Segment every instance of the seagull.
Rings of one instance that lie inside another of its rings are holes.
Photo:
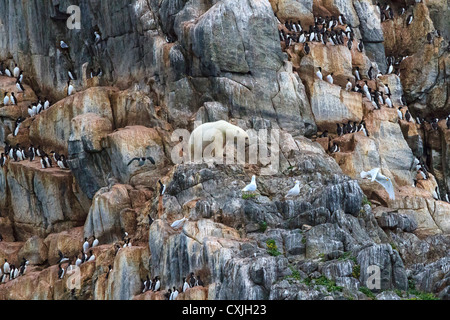
[[[179,229],[186,223],[184,222],[190,221],[186,218],[182,218],[184,219],[178,220],[172,223],[171,227],[174,229]]]
[[[101,40],[101,34],[100,36],[99,32],[95,31],[94,33],[95,37],[95,44],[98,44]]]
[[[243,189],[241,190],[244,192],[255,192],[257,189],[256,180],[256,176],[252,176],[252,180],[250,184],[248,185]]]
[[[63,49],[69,49],[69,47],[62,39],[60,42],[60,47]]]
[[[295,187],[290,190],[285,197],[286,198],[291,197],[295,197],[299,195],[300,193],[300,181],[296,181],[296,183]]]
[[[146,161],[148,160],[154,165],[156,164],[155,160],[151,157],[146,157],[148,158],[135,158],[130,161],[127,166],[129,166],[135,161],[139,161],[139,166],[144,166]]]
[[[373,182],[375,181],[381,185],[382,185],[389,195],[390,200],[395,200],[395,193],[393,185],[391,179],[381,174],[381,170],[380,168],[376,168],[368,172],[361,172],[361,178],[364,179],[369,178]]]

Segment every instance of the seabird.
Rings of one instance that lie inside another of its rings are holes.
[[[388,94],[385,100],[385,103],[390,107],[388,108],[393,108],[393,106],[392,102],[390,98],[390,96],[392,95]]]
[[[154,288],[154,290],[152,291],[156,292],[160,290],[160,288],[161,284],[158,276],[155,277],[156,282]]]
[[[341,128],[339,123],[337,123],[337,133],[339,137],[342,136],[343,132],[343,129]]]
[[[449,128],[450,130],[450,114],[447,118],[446,125],[448,130]]]
[[[58,262],[59,264],[63,262],[69,261],[70,260],[66,257],[65,256],[60,250],[58,250],[58,254],[60,258],[60,260]]]
[[[86,253],[88,251],[89,247],[89,243],[87,238],[85,238],[85,241],[83,245],[83,251]]]
[[[8,92],[5,92],[4,98],[3,102],[4,106],[8,106],[10,102],[10,99],[8,95]]]
[[[361,79],[359,69],[359,67],[356,67],[355,74],[357,80],[360,81]]]
[[[44,103],[44,107],[43,105],[44,109],[45,110],[46,110],[50,107],[50,103],[48,99],[46,98],[44,98],[45,102]]]
[[[334,82],[334,81],[333,77],[332,77],[334,73],[329,74],[326,78],[328,83],[329,82],[331,84],[335,83]]]
[[[186,282],[186,278],[183,278],[183,293],[187,291],[190,287],[187,281]]]
[[[407,26],[409,26],[412,22],[414,18],[413,14],[412,14],[408,16],[406,22],[407,22]]]
[[[285,198],[292,197],[297,197],[300,193],[300,181],[296,181],[295,186],[290,190],[289,191],[285,197]]]
[[[405,119],[407,122],[411,122],[411,115],[408,109],[405,114]]]
[[[93,238],[94,239],[92,244],[92,248],[97,247],[99,245],[99,241],[94,235]]]
[[[402,107],[400,107],[397,109],[398,117],[400,120],[403,120],[403,114],[401,110],[402,110]]]
[[[351,81],[349,80],[351,79],[347,79],[348,81],[346,87],[346,91],[350,91],[352,89],[352,85],[353,86]]]
[[[97,45],[101,40],[101,35],[98,33],[100,32],[94,31],[95,41],[95,45]]]
[[[307,56],[310,52],[310,48],[307,42],[306,42],[304,46],[304,50]]]
[[[72,84],[71,85],[71,80],[69,80],[68,83],[67,95],[69,96],[73,94],[74,88]]]
[[[69,47],[62,39],[60,42],[60,45],[61,49],[62,49],[66,50],[70,48]]]
[[[68,73],[69,79],[73,81],[75,80],[74,74],[70,68],[68,71]]]
[[[361,40],[358,45],[358,51],[363,52],[364,48],[364,45],[362,40]]]
[[[160,181],[162,180],[158,180],[158,182],[160,186],[160,196],[163,196],[164,195],[166,190],[166,186]]]
[[[254,174],[252,177],[251,183],[244,188],[243,187],[242,192],[255,192],[257,189],[256,181],[256,177]]]
[[[11,92],[10,100],[13,105],[17,105],[17,100],[16,100],[14,92]]]
[[[321,80],[323,80],[323,76],[321,71],[322,71],[321,67],[318,67],[318,71],[316,73],[317,77]]]
[[[58,277],[59,279],[63,279],[65,271],[64,270],[61,265],[62,264],[59,264],[58,268],[59,266]]]
[[[330,149],[330,153],[333,153],[331,154],[335,153],[340,152],[340,148],[335,141],[334,143],[333,141],[333,145]]]
[[[11,77],[12,77],[12,74],[10,70],[8,69],[10,68],[5,68],[5,72],[6,76]]]
[[[15,67],[13,71],[15,79],[16,78],[18,78],[20,74],[20,70],[18,66],[17,65],[16,63],[15,66]]]
[[[376,168],[368,172],[361,172],[361,178],[364,179],[369,178],[373,182],[375,181],[381,185],[382,185],[389,195],[390,200],[395,200],[395,193],[393,185],[391,180],[387,177],[381,174],[381,172],[380,168]]]
[[[25,92],[25,88],[23,86],[18,79],[16,82],[16,87],[19,93],[21,93]]]
[[[22,123],[25,119],[21,117],[20,117],[16,120],[15,125],[14,136],[15,138],[18,134],[20,129],[20,127]]]
[[[180,229],[185,223],[185,222],[189,221],[188,219],[184,217],[183,219],[179,220],[176,221],[171,224],[171,227],[174,229]]]
[[[154,165],[156,164],[155,160],[151,157],[146,157],[148,158],[143,157],[145,158],[135,158],[130,161],[127,166],[129,166],[135,161],[139,161],[138,166],[144,166],[147,160],[148,160]]]

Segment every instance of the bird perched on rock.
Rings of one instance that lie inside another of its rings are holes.
[[[333,145],[330,149],[330,153],[333,153],[331,154],[335,153],[340,152],[340,148],[335,141],[334,143],[333,141]]]
[[[333,77],[334,73],[329,74],[326,78],[327,82],[329,82],[331,84],[335,83],[334,82],[334,81]]]
[[[25,119],[23,117],[19,117],[15,122],[15,127],[13,136],[16,137],[18,135],[21,125]]]
[[[361,178],[364,179],[369,178],[373,182],[375,181],[381,185],[382,185],[389,195],[390,200],[395,200],[395,193],[393,185],[391,179],[381,174],[381,170],[380,168],[376,168],[368,172],[361,172]]]
[[[316,76],[321,80],[323,80],[322,70],[321,67],[318,67],[318,71],[316,72]]]
[[[60,260],[59,259],[58,264],[62,263],[63,262],[69,261],[69,259],[59,250],[58,249],[58,253]]]
[[[166,190],[166,186],[160,181],[162,180],[158,180],[158,183],[160,187],[159,192],[161,197],[162,196],[164,195]]]
[[[449,115],[446,120],[447,120],[446,123],[447,129],[450,129],[450,115]]]
[[[184,217],[183,219],[179,220],[176,221],[171,224],[171,227],[174,229],[180,229],[188,220],[188,219]]]
[[[296,181],[295,184],[295,186],[290,190],[289,191],[285,197],[285,198],[294,197],[298,196],[300,193],[300,181]]]
[[[400,120],[403,120],[403,115],[402,111],[401,111],[403,107],[400,107],[397,109],[398,117]]]
[[[351,83],[350,79],[347,79],[348,81],[346,85],[346,91],[351,91],[351,90],[353,86],[352,81]]]
[[[186,279],[187,278],[183,278],[183,290],[182,288],[183,293],[187,291],[190,287]]]
[[[83,250],[85,254],[88,250],[90,245],[89,244],[88,239],[86,236],[84,240],[85,240],[85,241],[83,245]]]
[[[250,192],[252,193],[256,191],[257,189],[256,181],[256,177],[254,174],[252,177],[251,183],[244,188],[243,187],[242,192]]]
[[[68,83],[67,96],[69,96],[73,94],[74,92],[74,88],[72,84],[71,85],[71,80],[69,80]]]
[[[405,114],[405,119],[407,122],[411,122],[411,118],[412,118],[410,113],[408,109]]]
[[[8,106],[10,102],[10,99],[8,95],[8,92],[5,92],[4,97],[4,98],[3,102],[4,106]]]
[[[306,42],[304,46],[304,50],[306,55],[308,55],[310,52],[310,48],[307,42]]]
[[[129,166],[135,161],[139,161],[138,166],[144,166],[147,160],[151,162],[154,166],[156,164],[155,160],[151,157],[146,157],[148,158],[142,157],[144,158],[135,158],[130,161],[127,166]]]

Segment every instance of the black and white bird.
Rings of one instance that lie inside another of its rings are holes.
[[[329,82],[331,84],[335,83],[334,82],[334,81],[333,77],[334,73],[330,73],[332,74],[327,75],[326,79],[328,83]]]
[[[58,249],[58,253],[60,260],[59,259],[58,264],[62,263],[63,262],[69,261],[69,259],[59,250]]]
[[[99,245],[99,241],[94,235],[93,238],[94,239],[92,243],[92,248],[97,247]]]
[[[4,98],[3,102],[4,106],[8,106],[10,103],[10,99],[8,95],[8,92],[5,92]]]
[[[385,99],[385,102],[388,106],[389,108],[393,108],[393,106],[392,102],[390,98],[391,95],[389,93]]]
[[[24,93],[25,91],[25,89],[19,80],[17,80],[16,83],[16,87],[19,93]]]
[[[187,278],[183,278],[183,290],[182,288],[183,293],[187,291],[190,287],[186,279]]]
[[[151,162],[154,166],[156,164],[155,160],[151,157],[144,157],[142,158],[135,158],[130,161],[127,166],[130,166],[134,161],[138,161],[138,166],[142,167],[143,166],[145,165],[147,160]]]
[[[316,76],[321,80],[323,80],[322,70],[321,67],[318,67],[318,71],[316,72]]]
[[[86,252],[88,251],[90,246],[88,240],[88,238],[85,238],[85,242],[83,244],[83,249],[84,253],[88,253]]]
[[[310,48],[307,42],[306,42],[304,46],[304,50],[306,55],[308,55],[310,52]]]
[[[359,68],[360,67],[356,67],[355,70],[355,76],[358,81],[362,80],[361,79]]]
[[[358,45],[358,50],[359,52],[363,52],[364,48],[364,45],[362,40],[361,40]]]
[[[74,88],[72,84],[71,85],[71,80],[69,80],[68,83],[67,95],[69,96],[73,94],[74,92]]]
[[[410,113],[408,109],[405,114],[405,119],[407,122],[411,122],[411,118],[412,118]]]
[[[46,110],[50,107],[50,103],[48,99],[46,98],[44,98],[45,102],[44,103],[44,107],[43,105],[44,110]]]
[[[351,90],[353,86],[352,81],[351,83],[350,79],[346,79],[348,80],[346,87],[346,91],[351,91]]]
[[[14,92],[11,92],[10,101],[13,105],[17,105],[17,102]]]
[[[58,269],[59,267],[58,273],[58,277],[59,279],[63,279],[64,278],[65,270],[63,269],[61,264],[59,264]]]
[[[164,195],[166,190],[166,186],[160,181],[162,180],[158,180],[158,182],[160,186],[160,190],[159,193],[160,191],[160,196],[163,196]]]
[[[343,135],[343,130],[340,125],[341,124],[337,123],[337,133],[339,137]]]
[[[23,117],[19,117],[15,122],[14,138],[15,137],[18,135],[21,125],[25,119]]]
[[[400,107],[397,109],[398,117],[400,120],[403,120],[403,116],[402,109],[404,107]]]
[[[408,16],[406,22],[408,27],[410,24],[411,24],[414,18],[414,15],[412,14]]]
[[[4,72],[6,76],[11,77],[12,77],[12,74],[10,70],[8,69],[10,68],[5,68],[5,71]]]
[[[17,78],[20,76],[20,69],[17,65],[16,63],[15,66],[15,67],[13,71],[14,77]]]
[[[447,129],[450,129],[450,115],[449,115],[446,120],[446,123]]]
[[[68,164],[64,155],[61,155],[58,160],[56,160],[57,165],[62,169],[64,170],[68,170],[69,168]]]

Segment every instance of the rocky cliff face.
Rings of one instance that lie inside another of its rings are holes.
[[[450,298],[450,204],[446,196],[450,191],[450,131],[445,120],[434,124],[432,120],[449,116],[449,22],[447,2],[438,0],[406,4],[397,0],[389,2],[395,17],[390,18],[385,6],[369,0],[212,0],[16,1],[0,0],[0,59],[11,71],[16,63],[24,72],[25,94],[17,93],[18,106],[0,104],[0,139],[4,145],[39,146],[45,151],[68,155],[69,170],[42,169],[40,162],[7,160],[0,172],[0,260],[19,266],[23,258],[29,261],[25,274],[0,285],[0,299],[114,299],[163,300],[169,288],[179,288],[178,300],[200,299],[381,299]],[[214,122],[223,119],[246,130],[278,130],[277,167],[268,160],[244,165],[212,163],[177,163],[173,156],[180,141],[176,129],[194,130],[194,122]],[[309,53],[303,43],[284,41],[279,34],[292,34],[288,23],[299,21],[306,32],[318,17],[338,17],[343,13],[347,24],[336,26],[337,31],[351,25],[354,42],[339,44],[308,41]],[[69,268],[63,280],[58,277],[59,250],[75,264],[86,238],[95,236],[101,244],[91,249],[96,260],[83,263],[73,276]],[[370,90],[384,92],[389,87],[394,108],[378,107],[363,94],[345,89],[348,82],[363,87],[365,79]],[[56,15],[55,4],[63,11],[71,4],[81,9],[81,29],[67,29],[66,20],[51,19]],[[379,183],[361,179],[360,172],[379,168],[393,182],[395,201]],[[335,124],[364,121],[367,131],[338,135]],[[28,106],[45,97],[50,100],[52,106],[35,117],[28,116]],[[191,274],[200,275],[205,287],[194,287],[182,293],[183,278]],[[17,91],[14,79],[0,74],[0,96]],[[145,277],[160,278],[161,290],[143,292]],[[240,192],[250,180],[256,174],[258,189],[255,195]],[[75,94],[67,96],[68,69],[74,76]],[[130,164],[133,157],[152,157],[156,163]],[[283,197],[299,181],[300,195],[292,199]],[[427,170],[425,180],[415,166],[416,157]],[[181,229],[173,229],[170,224],[183,218],[189,219]],[[15,122],[20,116],[26,118],[15,137]],[[124,248],[124,232],[131,240],[131,246]],[[61,39],[69,45],[69,51],[59,48]],[[91,70],[102,70],[101,76],[91,77]],[[333,85],[324,78],[333,72]],[[95,41],[94,31],[101,33],[101,41]],[[315,75],[321,66],[324,80]],[[329,152],[334,142],[340,152]],[[167,188],[162,196],[159,181]],[[412,13],[415,17],[408,26],[407,19]],[[396,70],[388,72],[392,60]],[[402,106],[402,120],[396,110]],[[407,109],[413,120],[406,121]],[[361,80],[354,73],[358,66]]]

